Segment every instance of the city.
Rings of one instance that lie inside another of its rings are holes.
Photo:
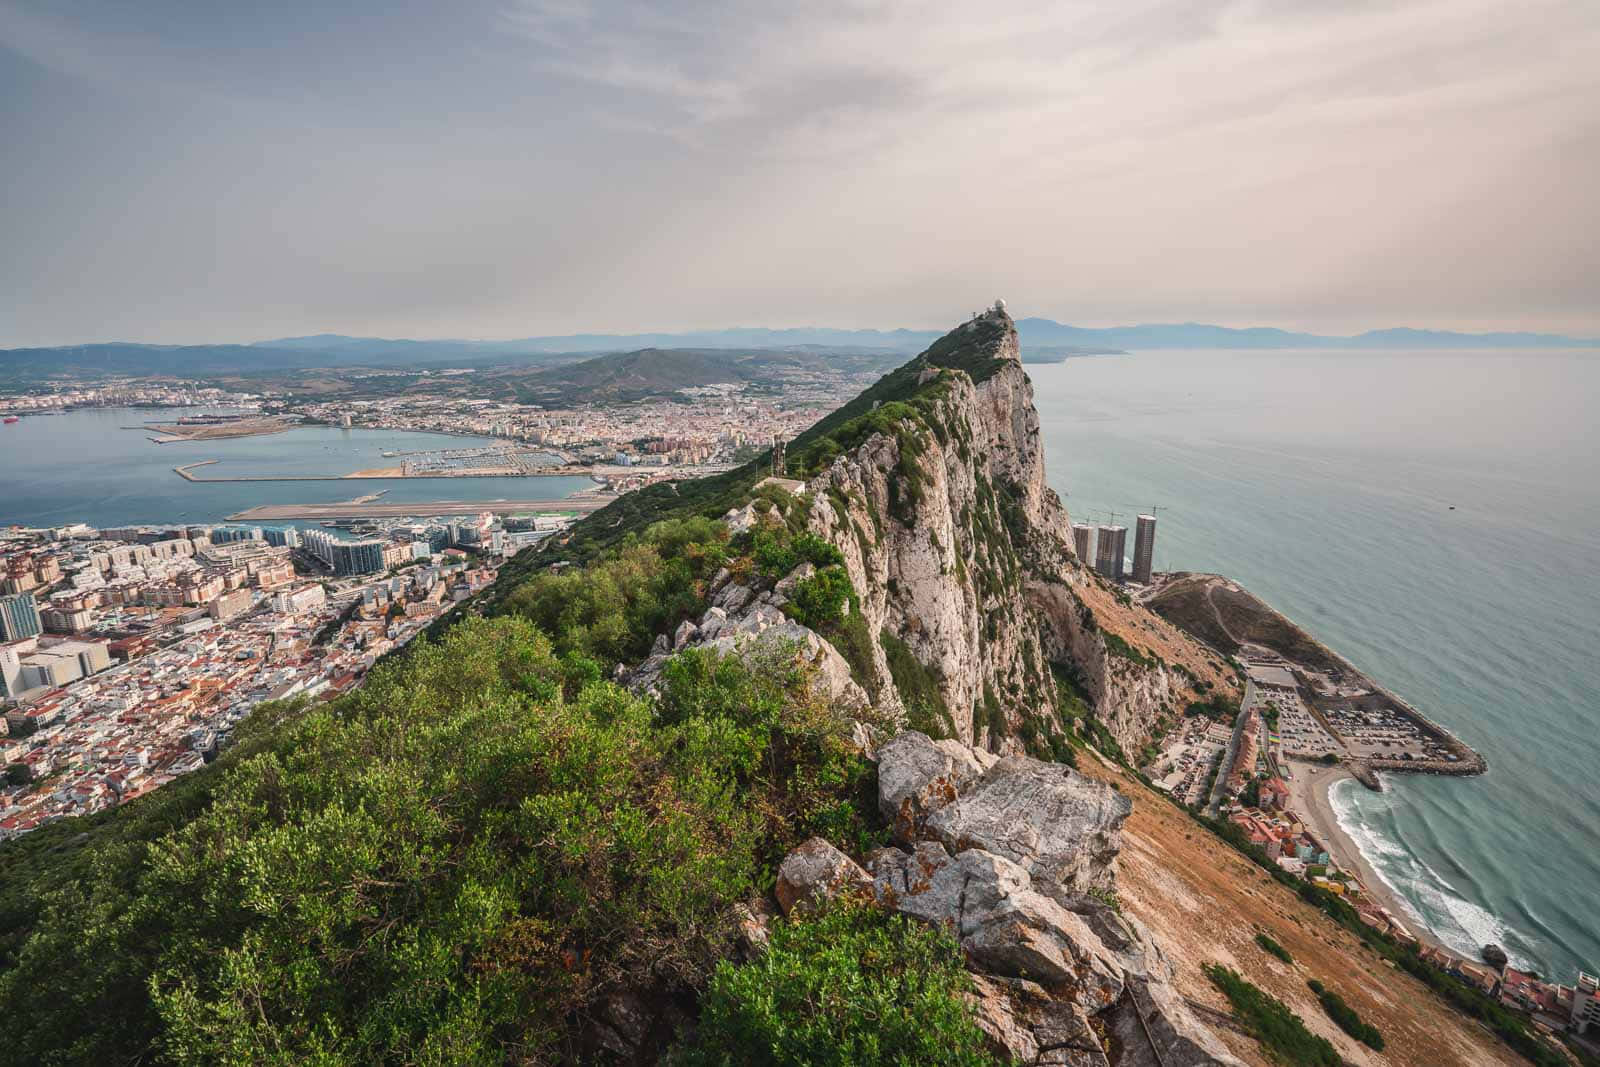
[[[379,656],[405,644],[446,611],[490,583],[504,559],[568,522],[562,517],[498,518],[487,513],[446,522],[400,521],[361,525],[360,536],[341,530],[227,526],[95,530],[82,525],[44,530],[0,530],[0,665],[7,711],[0,723],[0,839],[16,836],[51,821],[122,804],[203,765],[227,742],[230,730],[261,701],[335,696],[357,684]]]

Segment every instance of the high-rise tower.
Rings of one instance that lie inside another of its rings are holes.
[[[1120,581],[1124,575],[1125,555],[1126,527],[1118,525],[1103,525],[1098,528],[1095,568],[1101,575],[1113,581]]]
[[[1153,553],[1156,530],[1156,516],[1142,514],[1137,517],[1132,579],[1136,582],[1143,584],[1150,584],[1152,578],[1153,564]]]
[[[34,597],[26,592],[13,595],[0,597],[0,639],[8,642],[39,635],[41,631],[40,615]]]
[[[1072,528],[1073,541],[1076,554],[1084,565],[1092,567],[1094,563],[1094,544],[1093,539],[1094,529],[1092,525],[1085,523],[1073,523]]]

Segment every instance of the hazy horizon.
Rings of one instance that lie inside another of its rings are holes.
[[[1582,0],[1537,0],[1512,8],[1482,0],[1417,0],[1400,4],[1144,0],[1116,6],[1024,0],[977,10],[966,4],[841,3],[764,11],[704,0],[665,7],[589,0],[472,0],[456,5],[257,5],[0,0],[0,135],[7,147],[8,195],[0,205],[0,346],[25,347],[103,342],[230,343],[330,332],[359,336],[505,339],[578,333],[707,330],[730,324],[940,329],[998,295],[1022,313],[1085,326],[1188,321],[1336,334],[1391,327],[1600,335],[1600,196],[1600,17]]]
[[[404,336],[397,334],[354,335],[321,330],[293,335],[170,340],[130,341],[125,338],[84,340],[46,345],[7,345],[0,339],[0,352],[36,349],[67,349],[102,345],[133,344],[164,348],[219,346],[270,347],[276,343],[296,342],[294,347],[323,338],[356,342],[483,345],[509,344],[522,341],[546,343],[564,338],[613,338],[619,341],[643,339],[646,347],[659,347],[657,341],[679,337],[687,347],[704,346],[705,340],[723,334],[752,333],[878,333],[887,341],[898,333],[941,335],[965,319],[965,314],[951,313],[941,324],[927,327],[883,325],[834,325],[821,323],[775,326],[750,324],[638,330],[580,329],[564,333],[499,336]],[[1439,333],[1458,332],[1467,337],[1499,333],[1515,333],[1559,337],[1579,344],[1553,347],[1552,351],[1579,350],[1600,346],[1600,337],[1538,330],[1502,331],[1450,331],[1422,323],[1399,323],[1360,328],[1337,334],[1257,323],[1208,323],[1172,320],[1135,323],[1055,323],[1060,326],[1101,331],[1154,329],[1219,328],[1242,331],[1257,328],[1273,328],[1326,341],[1335,341],[1400,330]],[[826,346],[827,342],[800,340],[783,342],[813,347]],[[1023,315],[1008,307],[1019,323],[1031,318],[1054,322],[1044,317]],[[1052,340],[1032,343],[1050,346],[1071,344]],[[1517,348],[1517,344],[1509,343],[1482,349]],[[856,342],[842,337],[837,344],[847,347]],[[1389,351],[1388,346],[1362,350]],[[749,341],[746,345],[759,348],[759,341]],[[1404,350],[1406,345],[1395,345],[1394,350]]]

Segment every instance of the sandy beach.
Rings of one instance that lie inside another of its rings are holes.
[[[1329,796],[1331,788],[1338,782],[1355,777],[1342,766],[1330,766],[1289,760],[1294,776],[1288,783],[1290,792],[1289,805],[1300,817],[1312,834],[1322,841],[1337,865],[1356,874],[1364,887],[1368,898],[1383,908],[1408,930],[1427,944],[1455,953],[1421,924],[1401,900],[1378,875],[1359,848],[1340,826]]]

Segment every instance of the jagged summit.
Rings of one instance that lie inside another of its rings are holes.
[[[934,343],[918,359],[929,366],[963,370],[977,383],[985,381],[1007,362],[1020,364],[1020,345],[1015,323],[1004,307],[1003,301],[997,301],[995,305],[958,326]]]

